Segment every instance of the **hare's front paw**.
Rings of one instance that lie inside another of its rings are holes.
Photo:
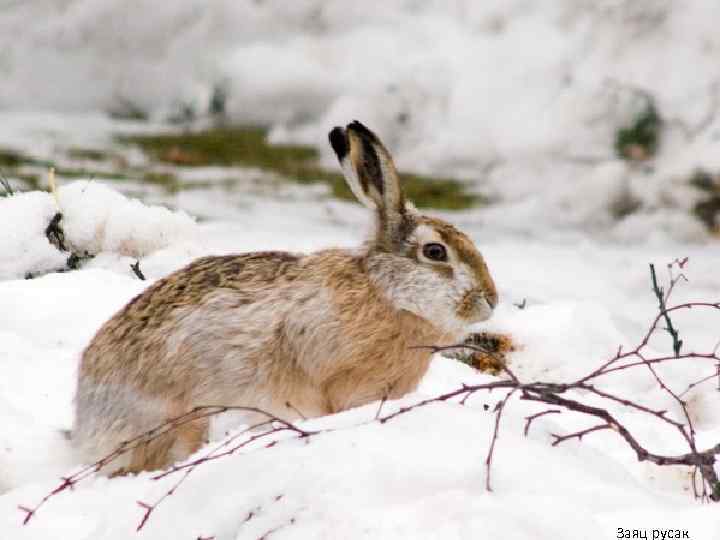
[[[472,347],[454,350],[447,355],[471,366],[481,371],[495,375],[502,371],[508,363],[508,354],[519,348],[510,335],[486,332],[471,333],[463,342]]]

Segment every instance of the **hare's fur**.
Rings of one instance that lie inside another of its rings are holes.
[[[329,414],[386,397],[397,398],[414,389],[426,370],[432,353],[422,345],[445,345],[457,341],[467,323],[487,318],[498,298],[483,259],[467,237],[443,221],[419,215],[401,199],[393,211],[388,196],[401,196],[401,189],[386,152],[377,139],[351,124],[343,134],[351,150],[356,136],[366,145],[356,152],[375,152],[383,167],[367,170],[362,161],[353,165],[354,178],[370,175],[370,181],[387,182],[372,193],[367,185],[360,187],[378,212],[376,237],[359,250],[331,249],[308,255],[273,252],[202,258],[150,286],[104,325],[82,355],[76,399],[76,422],[73,440],[89,462],[111,453],[119,444],[199,405],[231,405],[256,407],[287,420]],[[165,467],[199,448],[207,438],[208,420],[196,420],[135,450],[122,465],[124,473]],[[422,246],[429,242],[442,242],[449,250],[448,263],[432,264],[422,258]]]

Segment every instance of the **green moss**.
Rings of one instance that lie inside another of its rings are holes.
[[[644,105],[629,124],[619,129],[616,134],[614,145],[615,151],[618,157],[629,160],[643,160],[653,157],[657,152],[659,147],[662,124],[662,120],[653,100],[650,96],[646,96]]]
[[[218,180],[184,180],[178,182],[178,188],[184,190],[192,190],[213,189],[220,188],[229,191],[233,191],[237,188],[238,184],[243,181],[239,178],[234,178],[230,177]]]
[[[139,146],[143,151],[157,161],[184,166],[233,166],[254,167],[275,173],[284,179],[306,185],[322,183],[329,185],[332,195],[340,199],[355,200],[340,173],[326,171],[317,165],[318,153],[314,147],[293,145],[270,145],[267,141],[267,130],[255,127],[219,127],[203,131],[152,135],[124,136],[119,138],[120,142]],[[456,179],[439,178],[403,173],[403,182],[408,198],[420,207],[431,207],[443,209],[462,209],[486,202],[484,198],[468,193],[464,184]]]
[[[165,172],[156,172],[152,171],[142,172],[130,170],[122,171],[100,171],[92,169],[78,168],[58,168],[55,173],[59,176],[87,179],[101,180],[122,181],[131,180],[159,186],[163,188],[170,193],[176,193],[182,187],[176,175]]]
[[[33,174],[15,173],[13,176],[18,179],[24,181],[28,186],[30,190],[36,190],[41,189],[41,176],[37,174]]]
[[[218,128],[196,132],[153,135],[144,135],[120,137],[119,141],[138,145],[147,153],[157,160],[178,165],[197,166],[207,166],[214,165],[227,166],[238,165],[256,167],[273,170],[280,169],[285,170],[318,157],[316,149],[309,147],[282,145],[269,145],[266,140],[266,130],[259,128],[233,128]]]
[[[87,179],[112,180],[124,180],[128,178],[127,174],[123,172],[98,170],[83,168],[57,168],[56,166],[55,173],[59,176]]]
[[[143,175],[142,180],[148,183],[160,186],[170,193],[175,193],[181,189],[181,185],[178,179],[174,174],[162,172],[147,172]]]
[[[31,190],[35,190],[40,189],[40,176],[35,174],[19,173],[15,168],[9,171],[4,168],[0,170],[0,197],[11,195],[19,190],[13,190],[8,180],[7,176],[8,176],[21,181],[25,184],[24,188]]]
[[[112,155],[106,151],[97,149],[87,148],[71,148],[67,151],[67,155],[70,159],[93,161],[106,161],[112,158]]]
[[[0,167],[7,168],[16,168],[25,165],[51,166],[50,162],[31,157],[17,150],[5,148],[0,148]]]
[[[85,168],[61,167],[57,167],[54,162],[50,161],[33,158],[21,153],[12,150],[0,149],[0,169],[13,176],[28,181],[35,186],[39,184],[39,175],[18,172],[20,168],[25,166],[40,167],[44,169],[48,169],[53,166],[57,175],[61,176],[106,179],[114,180],[118,179],[122,179],[126,176],[120,172],[108,171],[103,171]]]
[[[13,150],[7,149],[0,149],[0,167],[18,167],[24,163],[25,156],[20,153]]]

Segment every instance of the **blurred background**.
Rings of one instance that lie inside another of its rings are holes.
[[[622,243],[710,242],[717,238],[720,208],[720,32],[720,3],[713,0],[536,0],[391,0],[366,3],[326,0],[133,0],[3,0],[0,8],[0,169],[12,190],[44,189],[47,166],[55,166],[60,183],[73,179],[95,179],[144,200],[187,210],[202,220],[230,218],[257,201],[341,201],[350,199],[326,140],[330,127],[358,119],[378,133],[396,157],[412,199],[420,206],[455,212],[497,234],[574,240],[581,236]]]

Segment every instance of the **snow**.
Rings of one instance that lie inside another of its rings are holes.
[[[688,180],[697,168],[718,174],[720,6],[712,0],[486,1],[392,0],[371,5],[325,0],[204,1],[37,0],[11,3],[0,12],[0,145],[72,170],[67,151],[75,147],[108,151],[132,167],[148,164],[139,150],[117,145],[115,135],[172,130],[164,121],[187,105],[205,122],[212,94],[225,91],[228,120],[270,126],[270,141],[315,144],[325,167],[338,169],[325,138],[330,127],[357,118],[381,135],[402,169],[460,178],[492,201],[488,206],[455,213],[434,212],[468,233],[483,251],[502,299],[493,318],[477,328],[510,334],[519,347],[509,358],[521,380],[569,381],[589,372],[618,350],[638,344],[658,309],[650,288],[648,263],[655,263],[664,282],[668,262],[688,256],[687,278],[673,293],[674,302],[720,300],[720,254],[715,239],[691,212],[701,194]],[[302,428],[329,430],[303,441],[283,436],[273,448],[258,448],[202,465],[155,511],[140,534],[145,538],[381,538],[610,539],[622,530],[681,529],[693,540],[720,539],[720,516],[715,505],[695,501],[688,470],[641,463],[614,431],[600,431],[553,448],[551,434],[573,432],[593,424],[577,414],[549,415],[537,420],[525,438],[525,418],[543,408],[514,398],[505,408],[491,474],[492,493],[486,491],[485,461],[494,426],[494,408],[504,393],[479,393],[463,406],[451,401],[422,407],[382,424],[374,421],[380,403],[303,423]],[[176,479],[152,480],[150,474],[110,479],[95,476],[52,498],[25,527],[18,506],[33,506],[80,465],[63,432],[72,428],[76,369],[83,350],[102,323],[150,284],[200,256],[260,250],[303,251],[360,244],[369,228],[361,206],[329,199],[321,187],[278,186],[263,172],[235,167],[172,168],[179,182],[208,181],[207,187],[170,193],[139,181],[60,178],[58,197],[34,190],[0,200],[0,540],[132,539],[143,512],[136,501],[156,501]],[[643,164],[617,159],[612,137],[637,112],[643,91],[651,93],[665,122],[660,154]],[[438,354],[416,393],[383,405],[384,414],[460,386],[497,380]],[[605,377],[602,388],[680,417],[681,412],[644,369]],[[701,448],[720,441],[720,395],[713,380],[685,395]],[[644,415],[609,406],[649,449],[668,454],[685,452],[680,436]],[[688,349],[710,351],[720,339],[717,314],[693,309],[673,316]],[[46,240],[45,228],[59,210],[69,250],[93,256],[78,270],[58,273],[69,257]],[[676,390],[712,372],[712,364],[683,361],[657,368]],[[230,415],[216,420],[209,450],[242,426]],[[111,119],[107,114],[132,106],[149,113],[147,122]],[[671,351],[670,337],[661,331],[648,345],[654,354]],[[639,203],[637,211],[619,218],[612,209],[627,199]],[[138,262],[148,281],[140,281],[129,265]],[[28,187],[19,176],[9,178],[14,188]]]
[[[0,239],[0,279],[21,278],[28,274],[35,275],[64,268],[69,253],[60,251],[48,241],[44,231],[57,211],[62,214],[61,224],[65,237],[66,250],[81,255],[101,255],[106,258],[111,255],[126,260],[136,259],[162,250],[173,244],[191,246],[195,232],[195,221],[184,212],[174,212],[162,207],[148,207],[138,200],[130,199],[100,183],[82,180],[60,188],[56,200],[50,193],[28,192],[0,199],[0,214],[8,217],[6,235]]]
[[[539,419],[524,438],[524,418],[540,409],[535,405],[511,399],[504,414],[492,470],[493,493],[486,492],[484,462],[494,423],[493,409],[502,393],[477,394],[465,404],[436,403],[382,424],[373,421],[379,403],[302,424],[307,429],[332,429],[302,442],[285,437],[272,449],[257,449],[203,465],[153,513],[142,533],[144,538],[257,538],[274,529],[277,538],[471,538],[481,536],[512,538],[613,538],[617,528],[686,528],[693,539],[718,538],[720,519],[714,507],[694,501],[686,472],[640,464],[615,434],[602,432],[553,448],[550,435],[588,427],[588,420],[571,415]],[[0,414],[4,425],[0,442],[0,529],[13,540],[57,537],[118,539],[132,537],[142,514],[135,501],[153,502],[176,480],[153,481],[150,474],[115,479],[93,478],[51,499],[25,527],[17,505],[33,505],[58,483],[57,478],[80,466],[61,433],[72,426],[72,400],[78,356],[102,322],[151,282],[139,281],[128,268],[133,259],[121,254],[125,241],[137,241],[139,262],[153,280],[201,255],[263,248],[309,250],[330,244],[353,245],[363,236],[363,211],[345,203],[268,202],[246,207],[235,222],[194,223],[185,215],[132,201],[98,183],[79,182],[61,186],[58,199],[69,224],[68,239],[80,246],[96,246],[97,256],[80,270],[21,280],[35,258],[10,260],[14,278],[0,282],[1,360],[4,376],[0,383]],[[622,345],[637,344],[655,311],[646,268],[650,260],[660,266],[678,256],[690,256],[689,283],[679,286],[677,301],[716,297],[718,253],[703,247],[674,244],[640,249],[594,241],[537,244],[507,237],[486,236],[481,226],[456,221],[481,245],[504,299],[485,329],[510,333],[522,348],[511,357],[513,369],[525,380],[564,381],[588,372]],[[384,413],[465,384],[494,380],[453,360],[437,356],[417,393],[384,405]],[[41,225],[56,211],[51,195],[21,194],[3,200],[14,225],[35,234],[28,242],[44,253]],[[702,444],[714,444],[720,434],[720,396],[707,385],[688,399]],[[608,378],[605,387],[679,414],[644,371]],[[635,414],[615,411],[647,445],[659,452],[682,452],[679,437]],[[688,343],[711,348],[718,320],[700,312],[677,315],[676,322]],[[708,366],[684,364],[661,371],[679,386],[707,373]],[[238,429],[231,418],[217,423],[212,444],[220,444],[226,429]],[[666,334],[650,342],[659,351],[669,350]],[[328,208],[345,217],[341,220],[326,220]],[[289,232],[301,230],[308,235],[297,239]],[[525,310],[513,306],[527,298]],[[112,221],[112,211],[127,218]]]
[[[0,278],[21,277],[23,270],[34,271],[64,267],[66,257],[52,246],[45,236],[45,230],[56,212],[51,195],[39,192],[30,192],[16,198],[5,198],[0,201],[0,211],[6,220],[6,231],[2,238],[0,261]]]
[[[716,148],[720,70],[716,57],[720,41],[714,24],[720,9],[714,0],[689,0],[683,4],[653,0],[556,1],[428,2],[393,0],[369,9],[331,0],[241,2],[178,0],[160,5],[148,0],[128,4],[120,0],[40,0],[16,5],[0,14],[0,75],[0,107],[13,110],[116,111],[131,104],[157,120],[175,116],[184,106],[204,116],[214,95],[222,92],[230,120],[272,126],[271,140],[310,143],[322,150],[324,164],[334,167],[334,157],[325,143],[329,127],[359,117],[387,140],[403,169],[467,178],[481,192],[497,200],[495,220],[511,213],[513,225],[525,231],[579,228],[623,241],[641,242],[648,236],[698,242],[708,239],[705,230],[688,212],[702,194],[688,183],[696,167],[716,172],[720,166]],[[652,94],[664,123],[660,155],[646,167],[621,161],[614,155],[613,138],[618,129],[628,124],[643,104],[643,93]],[[620,221],[611,216],[614,203],[627,195],[641,203],[636,213]]]

